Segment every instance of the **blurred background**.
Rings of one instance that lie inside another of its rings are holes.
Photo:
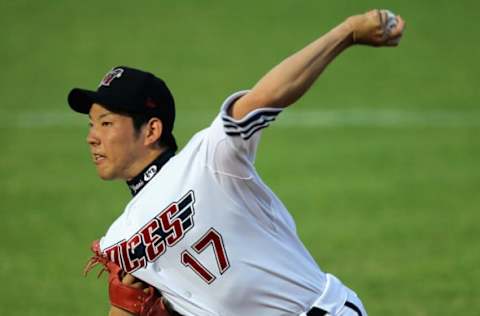
[[[479,2],[471,0],[449,1],[313,1],[291,0],[263,1],[127,1],[17,0],[0,2],[0,174],[2,181],[0,200],[2,241],[0,248],[0,315],[106,315],[108,310],[106,278],[82,277],[82,269],[90,255],[89,242],[102,236],[130,198],[127,187],[121,182],[106,183],[98,180],[86,146],[87,118],[70,111],[65,99],[72,86],[95,89],[102,76],[115,65],[127,65],[151,71],[167,81],[177,100],[176,138],[182,147],[195,132],[207,126],[218,112],[220,104],[230,93],[253,86],[266,71],[352,14],[364,12],[372,8],[388,8],[402,15],[408,24],[405,35],[398,49],[351,48],[336,60],[301,101],[283,113],[263,135],[257,158],[258,172],[286,204],[296,220],[300,236],[323,270],[334,273],[359,293],[370,315],[474,315],[480,311],[479,227],[480,217],[480,149]]]

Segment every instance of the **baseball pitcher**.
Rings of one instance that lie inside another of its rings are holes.
[[[237,92],[226,98],[211,125],[195,134],[178,154],[173,131],[175,112],[174,100],[165,82],[150,73],[124,66],[115,67],[102,79],[96,91],[75,88],[69,94],[68,101],[72,110],[89,115],[90,126],[87,140],[98,175],[105,180],[121,179],[127,182],[133,197],[105,234],[92,245],[93,256],[86,268],[86,273],[99,263],[109,274],[110,315],[152,315],[237,316],[254,315],[265,316],[296,315],[367,316],[366,312],[358,296],[333,275],[322,271],[298,237],[293,219],[283,204],[259,177],[254,164],[262,129],[270,125],[286,107],[296,102],[312,85],[329,63],[344,50],[359,44],[374,46],[397,46],[404,30],[404,21],[387,10],[374,10],[364,14],[352,16],[272,69],[252,89]]]

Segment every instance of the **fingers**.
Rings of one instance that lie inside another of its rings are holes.
[[[392,30],[386,43],[386,46],[398,46],[400,41],[402,37],[405,26],[405,21],[399,16],[398,15],[396,19],[397,21],[397,25]]]
[[[122,283],[128,285],[129,285],[133,284],[136,280],[136,278],[130,274],[125,274],[122,279]]]
[[[374,10],[376,11],[379,23],[379,25],[383,27],[386,20],[385,12],[381,12],[385,10],[381,10],[377,9],[378,10]]]
[[[146,283],[139,281],[132,283],[131,286],[132,287],[136,288],[138,289],[142,289],[146,291],[144,292],[148,292],[148,285]]]
[[[381,10],[377,9],[378,14],[379,18],[379,25],[383,28],[385,28],[387,26],[388,20],[388,11],[386,10]]]
[[[390,36],[392,38],[396,38],[399,36],[401,36],[405,27],[405,21],[400,17],[402,16],[396,16],[397,24],[395,28],[391,31]]]
[[[122,282],[123,284],[136,288],[140,289],[144,289],[148,287],[149,286],[145,283],[137,279],[132,275],[131,274],[127,274],[123,277]]]
[[[384,9],[377,9],[372,11],[376,14],[371,16],[375,18],[374,26],[375,24],[375,28],[371,34],[372,36],[372,46],[383,46],[388,45],[394,42],[394,39],[398,39],[398,32],[400,32],[397,26],[398,24],[398,20],[394,22],[392,21],[393,13],[388,10]]]
[[[398,36],[400,37],[389,39],[383,46],[391,47],[395,47],[398,46],[401,38],[401,36]]]
[[[405,22],[400,16],[396,16],[388,10],[379,10],[379,17],[381,25],[382,39],[378,44],[381,46],[398,46],[404,31],[405,26]]]
[[[380,46],[397,46],[401,38],[405,25],[405,21],[399,16],[395,16],[390,10],[384,10],[376,9],[357,16],[352,16],[349,20],[350,25],[353,30],[353,43],[379,47]]]

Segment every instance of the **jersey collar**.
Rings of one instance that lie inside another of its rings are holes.
[[[144,168],[138,175],[131,179],[126,182],[128,186],[132,195],[133,196],[137,195],[144,187],[159,171],[168,161],[168,160],[175,155],[174,151],[169,149],[165,151],[156,159]]]

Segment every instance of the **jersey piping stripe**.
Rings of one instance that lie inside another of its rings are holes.
[[[254,125],[265,122],[266,121],[271,121],[275,119],[276,115],[263,115],[258,117],[254,120],[249,120],[247,125],[246,123],[242,124],[243,126],[238,125],[234,122],[224,120],[223,122],[226,129],[237,129],[246,131],[250,129]]]
[[[231,123],[239,127],[244,127],[248,125],[252,122],[257,120],[261,117],[265,116],[269,117],[272,116],[276,116],[283,110],[281,109],[259,109],[259,110],[252,112],[251,115],[248,115],[244,118],[240,120],[236,120],[224,113],[222,114],[222,118],[225,123]]]
[[[251,133],[249,132],[255,129],[259,126],[263,126],[264,125],[268,126],[271,121],[275,120],[275,117],[271,118],[265,119],[261,119],[246,128],[239,128],[225,127],[224,125],[225,131],[225,132],[239,135],[241,134],[246,135]]]
[[[254,122],[247,128],[238,128],[231,126],[226,126],[224,123],[225,132],[231,133],[244,134],[248,134],[251,130],[256,128],[257,126],[267,124],[267,126],[273,121],[275,120],[275,116],[270,118],[263,118],[257,121],[258,122]]]
[[[232,136],[241,136],[244,140],[248,140],[249,139],[253,136],[255,132],[259,130],[269,126],[269,124],[267,121],[266,123],[259,125],[252,129],[247,133],[241,132],[226,132],[227,135]]]
[[[327,311],[324,310],[317,307],[314,307],[308,311],[306,315],[309,316],[322,316],[327,315]],[[352,303],[348,301],[346,301],[344,305],[349,308],[356,312],[358,315],[359,316],[363,316],[363,315],[358,307]]]
[[[361,310],[355,305],[352,303],[348,301],[346,301],[345,304],[346,307],[348,307],[353,310],[360,316],[362,316]]]
[[[226,134],[230,136],[240,136],[244,139],[247,140],[257,131],[268,126],[270,122],[274,121],[281,110],[264,110],[266,111],[261,111],[250,117],[246,120],[241,122],[238,122],[223,114],[222,117]]]
[[[243,130],[245,131],[251,129],[253,125],[256,125],[260,123],[272,121],[277,117],[273,116],[263,116],[254,121],[250,122],[250,124],[244,127],[240,127],[232,123],[228,122],[224,122],[224,127],[228,130]]]

